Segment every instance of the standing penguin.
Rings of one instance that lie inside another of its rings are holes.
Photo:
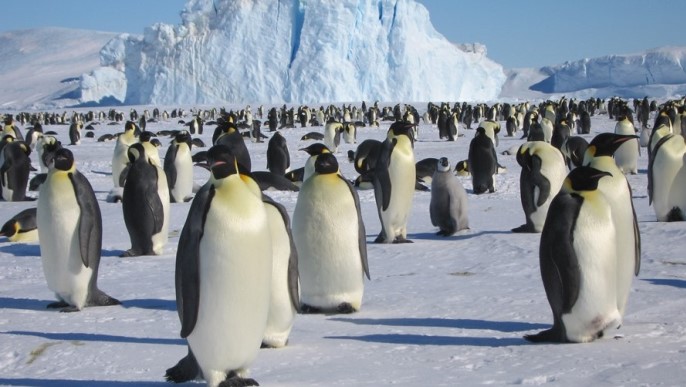
[[[324,144],[320,143],[314,143],[305,148],[299,149],[308,153],[310,156],[305,164],[303,173],[302,182],[306,181],[314,172],[314,165],[316,160],[319,155],[331,153],[329,149]]]
[[[620,170],[625,174],[629,173],[633,174],[637,174],[638,168],[638,161],[640,149],[639,139],[632,139],[626,141],[618,148],[614,154],[615,161]],[[619,118],[614,130],[615,134],[628,135],[635,135],[636,131],[632,122],[628,119],[627,115]]]
[[[484,128],[478,127],[475,136],[470,143],[468,155],[468,163],[470,172],[472,176],[473,192],[477,194],[481,194],[487,191],[491,193],[495,192],[494,183],[494,176],[497,172],[498,165],[496,152],[493,141],[488,136]]]
[[[280,176],[284,176],[290,169],[290,156],[288,150],[286,139],[277,130],[271,138],[268,143],[266,158],[267,156],[267,169],[271,172]]]
[[[442,157],[437,162],[436,168],[431,183],[430,218],[433,225],[439,227],[440,231],[436,235],[445,236],[449,236],[461,230],[468,229],[467,194],[461,183],[452,172],[450,163],[446,157]]]
[[[186,131],[181,131],[176,136],[167,150],[164,160],[164,171],[166,175],[170,197],[170,202],[175,203],[188,201],[192,198],[193,182],[193,164],[191,152],[192,144],[192,140],[190,134]]]
[[[547,298],[553,313],[553,327],[533,335],[523,336],[531,342],[588,342],[603,336],[605,331],[620,326],[622,318],[617,306],[616,266],[617,254],[616,235],[610,203],[598,190],[599,181],[609,178],[612,174],[589,167],[579,167],[570,172],[558,194],[552,202],[542,231],[539,254],[541,274]]]
[[[413,198],[416,181],[415,159],[411,134],[414,125],[400,121],[392,123],[387,133],[387,138],[382,144],[373,175],[373,181],[375,198],[382,229],[374,243],[412,243],[407,238],[407,224]]]
[[[617,300],[620,317],[624,315],[633,277],[639,274],[641,255],[641,244],[638,224],[633,204],[631,188],[626,178],[618,167],[612,156],[619,146],[627,141],[638,137],[634,135],[620,135],[612,133],[602,133],[594,137],[586,151],[583,164],[602,171],[610,173],[612,176],[600,180],[598,189],[605,197],[610,204],[612,217],[616,228],[616,236],[614,242],[618,249],[618,259],[616,268]]]
[[[526,142],[520,147],[516,158],[518,163],[522,168],[520,176],[520,196],[527,223],[511,230],[516,233],[530,232],[535,234],[542,231],[550,204],[560,188],[565,178],[567,171],[562,153],[552,145],[542,141]]]
[[[251,171],[251,158],[247,147],[244,140],[237,127],[234,123],[227,120],[223,120],[218,125],[214,132],[212,141],[213,145],[217,145],[222,144],[228,146],[231,152],[236,158],[239,165],[247,171]]]
[[[62,147],[61,142],[56,139],[55,137],[47,135],[41,135],[38,139],[35,146],[38,157],[41,173],[47,173],[49,169],[49,164],[52,160],[56,151]]]
[[[80,144],[81,136],[81,131],[83,127],[83,123],[80,121],[75,121],[70,125],[69,130],[70,145],[78,145]]]
[[[143,255],[161,255],[168,238],[168,233],[170,196],[166,177],[162,168],[147,153],[143,144],[137,143],[130,146],[127,152],[131,164],[123,190],[122,205],[125,224],[130,237],[132,247],[120,256],[129,257]]]
[[[341,133],[345,131],[342,123],[332,120],[328,121],[326,124],[324,130],[324,143],[329,149],[332,153],[336,153],[340,142]]]
[[[348,181],[341,176],[335,156],[329,153],[319,155],[315,162],[315,173],[303,182],[293,214],[293,237],[298,254],[301,292],[301,310],[306,313],[328,312],[351,313],[358,311],[361,306],[364,287],[364,276],[369,277],[365,230],[360,210],[360,205],[357,193]]]
[[[181,233],[176,258],[176,297],[178,314],[181,322],[181,337],[187,339],[190,348],[208,385],[214,387],[220,385],[243,386],[258,385],[256,381],[246,378],[248,367],[257,356],[264,334],[269,313],[272,270],[272,243],[265,243],[264,237],[270,233],[267,213],[256,184],[251,178],[238,172],[240,167],[226,145],[219,145],[209,149],[208,154],[211,175],[209,180],[196,195]],[[166,377],[172,380],[169,370]]]
[[[58,149],[50,166],[46,182],[41,185],[37,207],[36,220],[38,228],[42,265],[49,289],[55,292],[58,301],[47,306],[51,308],[61,308],[66,312],[78,311],[87,306],[97,306],[116,305],[121,303],[97,288],[97,277],[101,254],[102,236],[102,221],[100,209],[91,185],[85,177],[76,169],[72,152],[67,149]]]
[[[681,181],[680,175],[684,175],[684,155],[686,155],[686,144],[682,136],[669,134],[659,140],[654,148],[648,169],[648,188],[649,202],[653,207],[658,222],[675,221],[683,220],[683,210],[686,210],[686,188]]]
[[[125,178],[122,178],[121,174],[127,166],[129,160],[127,155],[127,151],[130,146],[138,141],[136,133],[136,127],[134,123],[128,120],[125,125],[124,132],[117,137],[112,159],[112,176],[114,187],[123,187]]]
[[[29,155],[32,150],[22,141],[15,141],[14,140],[6,143],[2,148],[0,152],[0,183],[2,199],[6,201],[22,201],[27,200],[26,193],[31,166]]]

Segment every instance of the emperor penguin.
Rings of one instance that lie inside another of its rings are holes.
[[[365,228],[361,214],[358,194],[352,186],[340,173],[337,161],[333,154],[325,153],[317,157],[315,163],[315,173],[303,182],[293,214],[293,237],[298,256],[298,263],[301,297],[301,310],[305,313],[352,313],[360,310],[364,289],[364,276],[369,277]]]
[[[192,140],[190,134],[186,131],[182,131],[177,134],[167,150],[164,160],[164,170],[167,180],[170,197],[170,202],[176,203],[189,201],[192,197],[193,187],[194,183],[193,178],[193,164],[191,152],[192,144]]]
[[[516,157],[518,164],[522,167],[520,177],[520,198],[525,215],[526,223],[511,230],[516,233],[538,233],[542,231],[549,207],[553,199],[558,192],[567,174],[567,170],[562,153],[554,146],[542,141],[525,142],[520,147]]]
[[[613,220],[611,205],[605,196],[599,192],[599,182],[612,176],[608,173],[586,166],[582,166],[571,171],[565,180],[562,188],[552,201],[541,235],[539,254],[541,274],[547,298],[553,313],[553,328],[523,337],[531,342],[589,342],[601,337],[610,329],[617,328],[621,323],[622,317],[617,304],[617,284],[616,271],[619,245],[615,243],[617,225]]]
[[[240,166],[247,171],[251,171],[251,159],[250,154],[244,140],[237,127],[233,122],[226,120],[222,120],[217,126],[213,134],[212,144],[217,145],[222,144],[228,146],[231,152],[237,160]]]
[[[374,243],[412,243],[407,238],[407,223],[412,204],[416,181],[414,146],[412,136],[413,124],[397,121],[390,126],[387,136],[381,147],[373,175],[374,194],[382,229]]]
[[[546,142],[550,143],[552,139],[554,128],[554,121],[552,121],[547,117],[543,117],[541,120],[540,125],[543,132],[543,140]]]
[[[135,143],[129,147],[127,152],[131,164],[123,190],[122,205],[125,224],[130,237],[132,247],[120,256],[129,257],[143,255],[159,255],[163,253],[163,249],[168,239],[169,211],[170,202],[169,189],[165,173],[159,164],[150,156],[142,143]]]
[[[615,161],[620,170],[625,174],[637,174],[638,170],[638,159],[640,151],[639,139],[632,139],[625,142],[618,148],[614,154]],[[614,133],[624,135],[635,135],[636,131],[632,122],[628,119],[627,115],[619,118],[614,130]]]
[[[325,125],[324,130],[324,143],[331,152],[332,153],[336,153],[340,142],[341,133],[345,131],[342,123],[333,120],[329,120]]]
[[[363,175],[373,171],[375,169],[382,143],[381,141],[374,139],[366,139],[359,144],[354,152],[353,160],[355,169],[359,174]]]
[[[278,175],[283,176],[290,170],[290,158],[286,138],[277,130],[270,139],[268,143],[266,156],[267,158],[267,169],[271,172]]]
[[[493,141],[488,136],[484,128],[478,126],[475,137],[471,140],[468,153],[468,163],[470,172],[472,177],[473,191],[476,194],[481,194],[487,191],[491,193],[495,192],[494,179],[498,166],[497,157]]]
[[[116,305],[121,303],[97,288],[97,278],[101,254],[102,236],[102,221],[100,209],[92,187],[88,181],[76,168],[72,152],[63,148],[56,151],[54,158],[51,162],[46,181],[41,185],[36,213],[42,264],[48,288],[54,292],[58,301],[48,305],[48,308],[61,308],[65,312],[78,311],[85,307],[96,306]]]
[[[80,121],[74,121],[76,122],[72,122],[69,128],[69,131],[70,145],[79,145],[81,140],[81,132],[83,128],[83,123]]]
[[[129,161],[127,153],[129,146],[130,146],[138,141],[138,137],[135,133],[136,131],[136,127],[134,123],[130,121],[127,121],[124,128],[124,132],[117,137],[112,159],[112,176],[114,187],[123,187],[125,178],[121,178],[122,171],[126,168]]]
[[[465,190],[458,178],[452,173],[450,162],[446,157],[442,157],[437,162],[436,168],[431,181],[430,218],[433,225],[440,228],[436,235],[445,236],[449,236],[459,231],[464,230],[469,228],[468,220],[467,195]]]
[[[26,143],[32,148],[30,149],[35,149],[38,138],[43,135],[43,130],[42,126],[40,122],[35,122],[32,128],[28,130],[26,137]]]
[[[599,181],[598,189],[605,197],[610,204],[612,218],[616,228],[615,240],[614,242],[618,249],[617,254],[618,259],[616,268],[617,304],[620,316],[624,316],[633,277],[639,274],[641,255],[641,243],[639,229],[632,199],[632,193],[631,188],[626,178],[618,167],[613,157],[614,152],[627,141],[638,137],[634,135],[621,135],[607,132],[596,135],[589,144],[584,157],[584,164],[612,175]]]
[[[40,167],[41,173],[47,173],[49,169],[49,163],[54,157],[55,152],[62,147],[61,142],[57,140],[54,136],[46,135],[40,135],[37,140],[35,148],[38,156],[38,160]]]
[[[649,163],[648,172],[648,188],[649,202],[652,206],[659,222],[684,220],[684,213],[686,209],[686,187],[681,176],[685,173],[684,160],[686,153],[686,144],[682,136],[669,134],[658,141],[654,148],[653,155]]]
[[[176,295],[177,309],[181,324],[181,337],[185,338],[208,386],[231,385],[241,386],[258,385],[255,380],[247,378],[248,368],[258,354],[268,321],[273,264],[272,260],[273,252],[271,241],[265,243],[265,236],[270,235],[269,219],[257,185],[250,177],[241,173],[242,168],[227,145],[216,145],[207,152],[211,175],[209,180],[195,196],[180,236],[176,258]]]
[[[343,124],[343,137],[344,141],[348,144],[355,144],[356,142],[356,127],[354,123],[350,122],[347,122]]]
[[[478,126],[484,129],[485,133],[492,141],[496,148],[499,144],[498,134],[501,128],[500,124],[496,121],[488,119],[481,122]]]
[[[306,162],[304,168],[302,180],[303,182],[307,180],[314,172],[314,166],[315,162],[319,155],[331,153],[328,147],[321,143],[314,143],[305,148],[299,149],[306,152],[310,155],[310,156]]]
[[[31,148],[22,141],[17,141],[13,140],[8,142],[2,147],[0,157],[0,186],[2,199],[6,201],[27,201],[26,190],[28,184],[31,166],[29,155],[31,152]]]
[[[38,236],[36,214],[37,209],[33,207],[21,211],[6,221],[0,230],[0,235],[5,237],[12,242],[34,242],[38,241]]]

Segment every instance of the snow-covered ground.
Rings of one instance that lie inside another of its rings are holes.
[[[647,197],[646,152],[641,153],[639,174],[629,176],[643,243],[641,271],[633,285],[623,326],[612,336],[588,344],[536,345],[526,342],[521,336],[550,327],[552,319],[539,272],[538,256],[539,234],[513,234],[509,230],[525,222],[519,199],[519,167],[513,156],[501,156],[500,152],[523,141],[502,136],[497,156],[508,172],[497,176],[495,194],[473,195],[469,177],[460,178],[468,192],[470,230],[446,238],[437,236],[429,218],[430,192],[415,192],[408,232],[414,244],[384,245],[370,243],[381,229],[372,191],[359,191],[367,236],[371,281],[367,281],[361,311],[351,315],[298,315],[287,348],[260,350],[250,374],[264,386],[318,386],[397,385],[408,386],[508,384],[535,385],[683,385],[686,375],[686,229],[683,223],[657,223]],[[163,255],[118,259],[119,254],[130,247],[120,204],[104,202],[111,185],[110,164],[114,143],[85,138],[80,145],[71,147],[79,169],[93,184],[104,219],[103,253],[99,280],[100,288],[123,302],[123,306],[88,308],[79,313],[64,314],[44,308],[53,298],[42,273],[39,244],[0,242],[0,386],[162,386],[164,372],[186,354],[174,301],[174,264],[178,237],[190,204],[171,204],[170,239]],[[437,128],[421,124],[415,149],[416,159],[446,156],[454,163],[465,158],[474,130],[460,130],[465,135],[454,142],[439,141]],[[294,168],[302,166],[307,155],[298,149],[310,144],[299,140],[304,133],[323,128],[284,129]],[[265,143],[248,143],[255,170],[266,170]],[[0,203],[0,222],[36,202]],[[356,175],[352,165],[346,161],[346,152],[356,145],[342,144],[337,155],[344,175],[352,180]],[[291,216],[297,197],[296,192],[269,192],[272,197],[287,207]],[[592,135],[613,129],[615,124],[604,115],[593,117]],[[358,142],[368,138],[383,139],[388,123],[379,128],[360,128]],[[181,125],[173,121],[148,124],[148,130],[181,129]],[[107,126],[105,121],[95,128],[96,136],[123,130],[123,125]],[[44,130],[56,130],[64,143],[68,143],[67,126],[46,126]],[[196,183],[204,183],[209,173],[195,167]],[[213,126],[209,126],[201,137],[209,145]],[[163,138],[160,153],[163,157],[170,140]],[[416,104],[421,114],[426,104]]]

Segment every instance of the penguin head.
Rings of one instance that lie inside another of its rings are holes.
[[[624,135],[607,132],[599,134],[593,138],[586,151],[586,155],[591,157],[612,156],[619,147],[625,142],[629,140],[639,138],[635,135]]]
[[[189,150],[192,146],[192,139],[190,133],[187,131],[183,130],[176,134],[175,137],[174,141],[178,144],[186,143],[189,148]]]
[[[73,167],[74,161],[73,153],[69,149],[63,148],[59,148],[55,153],[53,159],[53,164],[55,169],[62,171],[69,171]]]
[[[228,146],[221,144],[212,147],[207,153],[207,160],[213,177],[217,180],[223,179],[231,175],[239,173],[239,167],[235,157]]]
[[[11,219],[5,223],[0,230],[0,236],[3,236],[9,238],[15,235],[19,230],[19,224],[15,219]]]
[[[412,146],[415,140],[414,135],[414,124],[403,121],[395,121],[390,127],[387,133],[387,138],[392,140],[393,139],[403,135],[407,136],[410,141]]]
[[[320,143],[315,143],[308,146],[309,147],[298,149],[306,152],[311,156],[320,155],[326,153],[331,153],[329,149],[324,144]]]
[[[333,154],[329,153],[324,153],[319,155],[315,161],[314,169],[316,173],[321,174],[327,174],[338,173],[339,169],[338,163],[336,158]]]
[[[152,138],[158,136],[154,133],[149,131],[144,131],[140,133],[139,137],[139,141],[142,142],[152,142],[150,141],[154,139]]]
[[[436,170],[442,172],[446,172],[450,170],[450,163],[447,157],[441,157],[438,161]]]
[[[574,169],[568,174],[563,184],[563,185],[567,192],[593,191],[597,189],[599,180],[606,176],[612,176],[611,173],[603,171],[587,166],[582,166]]]
[[[128,148],[127,153],[128,158],[131,163],[133,163],[140,159],[144,159],[146,158],[146,154],[144,145],[140,143],[135,143]]]

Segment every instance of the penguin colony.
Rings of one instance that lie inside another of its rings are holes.
[[[495,150],[499,142],[500,122],[506,123],[507,137],[521,136],[522,144],[515,152],[521,171],[520,192],[526,222],[512,232],[541,233],[539,257],[542,281],[553,316],[552,328],[524,337],[531,342],[589,342],[621,326],[633,278],[640,270],[641,242],[626,173],[637,174],[636,161],[642,146],[649,152],[649,196],[659,222],[686,220],[686,148],[681,120],[685,100],[669,101],[651,110],[646,99],[631,106],[621,99],[562,100],[538,104],[428,104],[422,117],[412,105],[323,107],[275,108],[254,114],[249,106],[239,112],[220,110],[130,112],[128,117],[118,111],[64,114],[26,113],[5,116],[0,149],[0,184],[4,201],[37,201],[37,205],[9,218],[0,232],[12,242],[39,241],[47,285],[58,300],[47,307],[73,313],[87,307],[121,304],[96,286],[103,238],[99,204],[88,181],[78,169],[78,147],[94,135],[81,137],[81,130],[92,131],[105,120],[122,128],[121,134],[99,136],[98,142],[114,141],[111,160],[112,188],[108,201],[119,202],[132,244],[121,256],[159,255],[174,248],[166,245],[173,203],[192,201],[176,250],[176,299],[182,338],[186,339],[189,354],[166,372],[166,379],[177,383],[203,377],[210,386],[257,385],[247,372],[260,347],[285,347],[297,313],[353,313],[361,310],[365,279],[371,279],[366,236],[357,190],[373,188],[381,228],[375,243],[408,243],[408,214],[415,190],[431,190],[429,215],[439,237],[448,237],[467,228],[468,194],[494,193],[500,167]],[[470,141],[469,155],[443,155],[415,161],[419,119],[438,128],[439,140]],[[296,125],[317,128],[300,139],[314,142],[298,149],[310,155],[304,167],[291,169],[288,145],[280,132]],[[378,140],[364,140],[348,155],[360,177],[349,180],[340,173],[340,136],[348,144],[356,144],[356,131],[367,126],[379,131]],[[262,125],[271,138],[265,148],[268,171],[253,171],[245,141],[262,142]],[[299,191],[292,216],[276,201],[261,192],[267,189]],[[591,134],[590,117],[601,112],[617,122],[613,133]],[[179,130],[151,133],[147,123],[178,118]],[[37,199],[27,194],[33,150],[41,173],[36,174]],[[215,125],[210,150],[190,151],[205,146],[197,135]],[[61,145],[66,133],[43,132],[43,126],[68,125],[69,146]],[[194,186],[194,165],[209,170],[209,180]],[[158,152],[166,137],[172,139],[162,162]],[[472,183],[467,191],[457,176],[468,176]],[[632,122],[634,110],[641,125],[639,130]],[[19,127],[29,124],[26,141]],[[377,129],[382,121],[388,124],[388,130]],[[648,122],[651,112],[656,116],[652,127]]]

